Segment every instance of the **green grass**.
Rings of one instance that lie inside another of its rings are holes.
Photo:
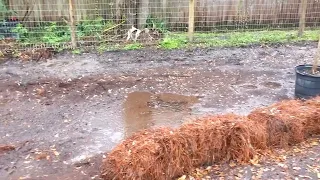
[[[133,44],[128,44],[123,47],[124,50],[137,50],[142,48],[143,47],[142,44],[138,43],[131,43]]]
[[[166,36],[160,43],[160,47],[166,49],[173,49],[189,47],[239,47],[251,45],[262,44],[288,43],[296,42],[309,41],[317,41],[320,34],[318,30],[307,30],[302,37],[297,37],[297,31],[266,31],[244,32],[217,33],[194,33],[194,42],[188,44],[188,37],[186,33],[182,34],[183,33],[167,34]]]
[[[160,47],[164,48],[165,49],[174,49],[186,47],[186,46],[188,43],[188,39],[186,35],[178,34],[180,35],[174,34],[176,35],[167,35],[160,43]]]
[[[121,50],[137,50],[143,48],[143,45],[139,43],[133,43],[124,45],[118,44],[113,44],[104,43],[100,44],[100,45],[96,47],[97,52],[101,54],[108,51]]]
[[[72,49],[72,53],[76,55],[78,55],[82,53],[83,52],[79,49],[74,49],[73,51]]]
[[[122,49],[119,44],[111,44],[104,43],[100,44],[100,45],[96,47],[97,52],[101,54],[108,51],[112,51]]]

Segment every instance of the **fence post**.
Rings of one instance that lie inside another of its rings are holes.
[[[70,21],[71,37],[72,48],[75,49],[77,47],[76,32],[74,17],[74,0],[69,0],[69,11]]]
[[[194,18],[195,12],[195,0],[189,0],[189,15],[188,30],[188,35],[190,43],[192,40],[193,42],[194,30],[194,24],[195,16]]]
[[[137,28],[139,29],[143,29],[145,24],[146,24],[148,17],[149,13],[150,15],[149,9],[149,5],[150,1],[148,0],[141,0],[137,1],[138,5],[138,9],[136,9],[137,13],[136,11],[137,17],[136,15],[137,21]],[[133,24],[134,26],[134,23]]]
[[[301,37],[303,34],[305,30],[305,24],[306,16],[307,4],[307,0],[301,0],[300,7],[300,11],[299,11],[300,13],[299,28],[298,36]]]

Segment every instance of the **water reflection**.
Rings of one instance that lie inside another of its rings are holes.
[[[147,92],[133,92],[128,95],[123,105],[124,107],[124,116],[126,128],[126,136],[129,136],[133,133],[139,130],[148,128],[152,126],[175,126],[180,125],[183,120],[191,116],[191,106],[198,102],[198,98],[191,96],[186,96],[175,94],[170,93],[154,94]]]

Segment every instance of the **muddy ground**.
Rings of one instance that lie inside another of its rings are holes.
[[[191,120],[201,115],[233,112],[239,114],[246,114],[256,107],[265,106],[284,99],[293,98],[295,76],[294,67],[299,64],[311,63],[316,49],[316,44],[302,44],[265,47],[180,50],[167,51],[152,49],[133,51],[108,52],[100,55],[94,53],[90,54],[76,55],[65,53],[43,62],[22,62],[15,59],[0,63],[0,144],[11,144],[16,146],[16,150],[0,154],[0,179],[98,179],[100,165],[103,152],[109,151],[124,138],[140,129],[161,126],[178,126],[183,122]],[[305,158],[301,155],[297,155],[298,159],[292,158],[291,161],[302,161],[298,165],[319,163],[319,156],[316,152],[313,158],[312,153],[320,148],[316,146],[307,152],[315,161]],[[234,170],[226,170],[223,177],[233,177]],[[305,171],[298,171],[306,176],[316,178],[317,173],[309,174]],[[276,165],[270,165],[271,173],[275,173]],[[251,178],[255,173],[250,174],[243,179]],[[214,173],[211,177],[218,178]]]

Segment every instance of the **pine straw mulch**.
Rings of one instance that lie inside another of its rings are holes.
[[[0,144],[0,155],[5,153],[11,151],[15,150],[17,148],[15,146],[11,145]]]
[[[320,97],[318,97],[307,101],[289,100],[274,104],[268,107],[256,109],[247,116],[240,116],[232,114],[204,117],[193,122],[187,123],[176,129],[166,128],[161,128],[141,131],[128,138],[114,148],[112,152],[108,154],[102,165],[102,179],[142,179],[156,179],[163,180],[176,178],[191,171],[197,167],[225,161],[234,160],[240,162],[248,162],[258,153],[262,153],[272,148],[279,147],[285,147],[299,143],[314,134],[320,134]]]

